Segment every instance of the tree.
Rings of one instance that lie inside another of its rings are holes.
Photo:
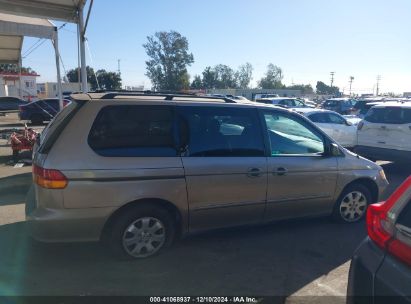
[[[92,67],[86,66],[87,77],[87,81],[90,85],[90,90],[104,89],[107,90],[116,90],[121,89],[121,76],[117,73],[113,72],[109,72],[103,69],[99,69],[96,73]],[[78,75],[79,77],[79,68],[75,68],[68,71],[66,76],[69,82],[78,82],[79,80]]]
[[[146,63],[146,74],[150,79],[155,90],[174,90],[178,91],[187,87],[187,66],[190,66],[194,61],[193,53],[189,53],[188,46],[188,39],[175,31],[171,31],[169,32],[157,32],[152,36],[147,37],[148,42],[142,45],[150,59]]]
[[[300,90],[303,95],[312,94],[315,92],[310,84],[306,85],[302,84],[296,84],[294,85],[288,86],[286,87],[287,89]]]
[[[120,74],[115,72],[108,72],[103,69],[101,69],[96,72],[98,81],[98,83],[101,89],[110,90],[120,90],[122,86],[122,82]]]
[[[209,66],[207,67],[206,67],[202,73],[203,77],[202,82],[205,89],[215,89],[217,86],[218,85],[217,76],[214,70]]]
[[[90,85],[90,89],[92,90],[94,90],[98,89],[96,78],[96,76],[93,68],[88,66],[86,67],[87,77],[87,83],[91,84]],[[66,76],[69,82],[79,82],[79,68],[74,68],[76,69],[72,69],[67,72]],[[80,79],[81,81],[81,77],[80,75]]]
[[[237,86],[242,89],[246,89],[249,88],[250,83],[252,79],[253,66],[248,62],[243,65],[241,65],[235,75]]]
[[[237,88],[236,78],[234,70],[230,67],[226,65],[220,64],[219,64],[214,67],[214,72],[216,76],[217,85],[216,88],[221,89]]]
[[[17,64],[0,64],[0,72],[19,73],[19,69]],[[22,67],[21,70],[22,73],[33,74],[37,74],[32,68],[28,67]]]
[[[321,81],[317,81],[316,88],[316,90],[317,94],[322,95],[340,95],[340,93],[339,88],[334,86],[332,87],[327,85],[323,82]]]
[[[203,82],[200,75],[195,75],[193,80],[191,84],[191,89],[202,89],[203,87]]]
[[[282,71],[281,68],[271,63],[267,65],[267,71],[265,75],[265,77],[261,78],[259,82],[258,83],[258,87],[262,89],[279,89],[284,88],[284,86],[281,81],[283,77]]]

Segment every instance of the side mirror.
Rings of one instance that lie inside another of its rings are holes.
[[[352,123],[347,120],[345,121],[347,126],[353,126],[353,123]]]
[[[342,156],[340,155],[342,154],[340,149],[338,145],[334,143],[331,143],[329,149],[329,155],[334,157],[338,156]]]

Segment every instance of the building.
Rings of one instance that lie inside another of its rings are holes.
[[[58,97],[58,86],[57,82],[48,82],[44,83],[41,83],[37,84],[37,94],[39,99],[48,98],[53,98]],[[62,89],[63,95],[68,95],[75,92],[80,92],[81,90],[81,84],[76,82],[77,83],[67,82],[63,82],[62,85]],[[88,86],[90,87],[90,83]]]
[[[144,85],[139,85],[141,86],[125,86],[125,90],[132,91],[143,91],[144,89]]]
[[[40,76],[36,73],[23,73],[21,74],[13,72],[0,71],[0,96],[9,96],[18,97],[28,101],[32,100],[37,98],[37,89],[36,78]]]

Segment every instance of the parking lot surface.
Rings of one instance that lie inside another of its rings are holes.
[[[15,168],[9,164],[11,151],[5,139],[0,139],[0,265],[0,295],[214,295],[242,295],[279,296],[288,303],[310,302],[316,303],[318,299],[312,296],[333,296],[333,302],[344,302],[350,258],[355,249],[366,235],[365,222],[350,225],[337,224],[326,218],[288,221],[270,225],[223,230],[192,236],[177,243],[161,255],[141,261],[119,261],[112,258],[99,244],[89,243],[41,244],[30,240],[24,221],[24,199],[31,182],[31,167]],[[411,166],[382,163],[391,184],[381,199],[385,199],[411,172]],[[1,130],[14,125],[12,116],[8,122],[2,119]]]

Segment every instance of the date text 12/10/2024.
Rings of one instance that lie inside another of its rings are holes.
[[[234,296],[230,297],[220,296],[217,297],[205,296],[187,297],[179,296],[169,296],[165,297],[150,297],[150,303],[259,303],[258,299],[254,297],[240,296]]]

